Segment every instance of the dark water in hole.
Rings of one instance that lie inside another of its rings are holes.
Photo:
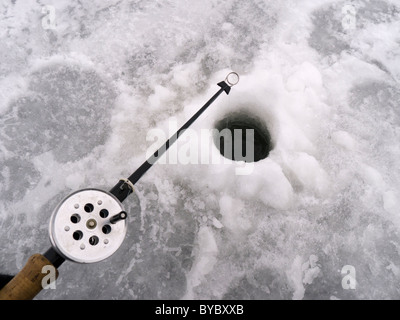
[[[221,133],[213,138],[218,148],[218,139],[219,141],[219,148],[220,152],[223,156],[235,161],[256,162],[268,157],[269,153],[273,148],[269,131],[260,121],[247,115],[233,115],[226,117],[218,122],[215,127]],[[254,139],[248,139],[246,130],[250,130],[254,130]],[[229,130],[231,139],[227,139],[222,133],[223,130]],[[250,154],[246,154],[248,149],[250,153],[253,149],[254,157]],[[252,148],[246,144],[253,142],[253,148]],[[235,150],[235,146],[240,148],[240,150]],[[241,130],[235,133],[236,130]]]

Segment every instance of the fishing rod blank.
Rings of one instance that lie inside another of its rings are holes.
[[[133,192],[133,187],[139,180],[169,148],[189,126],[193,124],[193,123],[218,97],[224,91],[229,94],[231,87],[237,84],[239,80],[239,75],[235,72],[231,72],[226,77],[225,81],[219,82],[220,90],[208,101],[173,135],[150,157],[133,173],[126,179],[122,179],[112,188],[110,192],[118,198],[121,202],[125,200],[128,195]]]
[[[0,299],[33,299],[43,288],[43,280],[47,274],[43,269],[50,267],[54,268],[55,275],[54,282],[58,274],[58,267],[66,260],[81,263],[92,263],[104,260],[116,252],[124,240],[127,229],[127,215],[122,203],[133,191],[134,186],[179,137],[218,97],[223,92],[229,94],[231,87],[238,83],[239,77],[237,73],[231,72],[224,80],[218,83],[220,89],[172,136],[150,157],[134,172],[126,179],[122,179],[109,191],[92,188],[82,189],[74,192],[62,200],[52,213],[49,225],[49,233],[52,246],[43,255],[35,254],[29,258],[28,262],[20,272],[0,290]]]

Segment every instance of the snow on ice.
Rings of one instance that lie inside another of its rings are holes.
[[[149,131],[156,128],[168,131],[167,124],[172,119],[181,125],[218,89],[217,85],[232,69],[240,74],[240,81],[229,96],[221,96],[191,128],[197,132],[212,130],[219,120],[235,112],[252,115],[269,128],[273,146],[268,158],[254,163],[248,175],[235,174],[244,164],[233,161],[203,164],[157,164],[136,184],[136,193],[125,202],[129,216],[127,237],[118,251],[107,260],[91,265],[83,265],[67,262],[61,268],[56,290],[44,290],[37,299],[377,299],[398,299],[400,258],[400,169],[400,85],[400,4],[396,1],[371,0],[337,1],[166,1],[17,1],[2,1],[0,25],[0,261],[1,273],[13,274],[24,265],[29,255],[49,249],[48,224],[52,210],[63,197],[78,188],[99,187],[108,190],[123,176],[127,176],[143,162],[151,143],[146,138]],[[342,268],[349,265],[356,271],[356,288],[350,289],[342,287]],[[44,6],[54,7],[54,17],[47,21],[46,11],[42,12]],[[212,156],[222,157],[210,139]]]

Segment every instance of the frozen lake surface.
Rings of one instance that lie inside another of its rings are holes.
[[[197,132],[213,129],[216,123],[228,115],[237,112],[255,117],[269,129],[274,148],[266,159],[256,162],[248,175],[238,175],[239,162],[212,164],[157,164],[136,184],[136,193],[124,202],[129,215],[127,238],[118,251],[105,261],[87,265],[66,262],[61,266],[56,290],[44,290],[36,299],[400,299],[400,291],[400,3],[394,0],[314,1],[215,1],[140,1],[136,0],[84,1],[33,1],[11,0],[0,3],[0,274],[15,274],[33,253],[43,253],[50,247],[48,225],[52,211],[63,197],[80,188],[99,187],[108,190],[122,177],[128,176],[144,161],[152,142],[145,139],[152,128],[167,130],[171,121],[181,125],[218,89],[217,85],[232,69],[240,74],[240,81],[229,96],[221,96],[191,128]],[[177,148],[189,142],[183,137]],[[355,279],[348,281],[347,269]],[[211,141],[211,152],[218,152]]]

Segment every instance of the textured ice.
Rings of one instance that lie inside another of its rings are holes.
[[[218,88],[216,84],[232,69],[242,77],[229,96],[221,96],[191,128],[197,132],[213,129],[219,120],[232,113],[248,113],[268,126],[274,148],[266,159],[255,163],[248,175],[236,175],[243,163],[225,162],[194,165],[157,164],[136,184],[136,193],[124,202],[129,215],[127,238],[117,252],[105,261],[88,265],[66,262],[61,267],[56,290],[44,290],[36,299],[400,299],[400,261],[400,173],[399,169],[400,149],[400,4],[396,1],[371,0],[337,1],[176,1],[2,1],[0,8],[0,273],[15,274],[31,255],[49,248],[48,224],[52,210],[63,197],[78,188],[99,187],[109,190],[121,176],[127,176],[143,162],[150,143],[146,138],[150,129],[161,128],[167,133],[171,119],[182,125]],[[352,265],[356,271],[356,289],[344,289],[342,267]],[[54,27],[44,28],[46,16],[42,9],[46,4],[55,8]],[[211,140],[211,154],[221,157]],[[176,148],[188,142],[183,139]]]

